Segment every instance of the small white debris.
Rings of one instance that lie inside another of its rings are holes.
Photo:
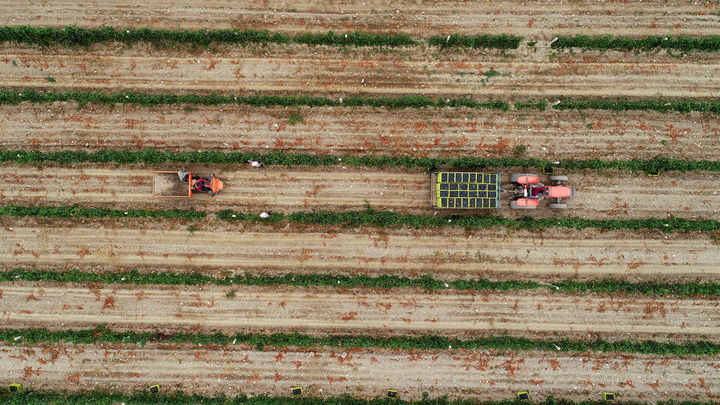
[[[560,349],[561,351],[561,348],[555,344],[552,345],[559,351]]]
[[[236,344],[236,338],[235,338],[232,343],[233,345]]]
[[[259,216],[264,219],[268,218],[271,215],[266,212],[262,212]]]
[[[444,285],[447,289],[449,286],[449,284],[445,282]]]
[[[14,338],[14,341],[18,341],[18,340],[22,339],[22,336],[18,336]]]
[[[558,37],[555,37],[550,43],[549,41],[548,47],[549,47],[555,42],[558,40]]]
[[[347,352],[342,352],[341,357],[343,359],[345,359],[347,356],[348,355]]]
[[[125,281],[126,279],[127,278],[123,277],[122,276],[121,281]]]
[[[125,210],[124,215],[128,215],[128,212],[126,211]]]
[[[361,80],[361,84],[365,82],[364,78],[362,79]]]
[[[450,42],[449,41],[451,37],[451,35],[448,35],[447,40],[446,38],[446,42]]]
[[[448,222],[451,222],[451,219],[449,219]]]
[[[233,213],[232,218],[235,218],[236,216],[236,214],[234,214]]]
[[[343,98],[341,98],[343,97],[339,98],[339,102],[342,103],[343,102]]]

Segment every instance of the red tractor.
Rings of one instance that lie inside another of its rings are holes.
[[[575,196],[575,189],[564,185],[568,180],[567,176],[550,176],[551,186],[546,186],[540,182],[540,177],[534,174],[512,174],[511,179],[512,183],[516,185],[515,194],[510,203],[511,208],[520,209],[534,209],[538,207],[541,200],[547,198],[556,200],[548,205],[553,209],[566,209],[568,204],[562,203],[562,199]]]

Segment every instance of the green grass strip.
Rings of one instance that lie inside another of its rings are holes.
[[[524,37],[505,34],[497,35],[490,35],[468,36],[456,34],[446,36],[433,36],[427,40],[428,45],[433,46],[439,46],[443,48],[456,47],[484,48],[507,49],[517,49]]]
[[[644,354],[713,356],[720,354],[720,344],[707,341],[667,342],[626,340],[611,342],[603,340],[585,341],[566,339],[544,340],[521,337],[501,336],[484,337],[466,340],[436,335],[383,337],[363,335],[337,335],[313,336],[296,332],[289,334],[285,333],[265,334],[242,333],[228,334],[218,332],[211,334],[195,332],[188,333],[183,331],[172,334],[153,332],[113,331],[102,324],[93,329],[51,331],[44,328],[22,329],[0,329],[0,341],[10,344],[31,344],[54,343],[90,344],[111,343],[136,344],[143,346],[149,343],[220,345],[220,346],[247,345],[254,347],[258,350],[277,350],[290,346],[302,348],[323,347],[398,349],[405,350],[501,350],[524,351],[539,350],[543,351],[579,353],[590,352],[614,352]]]
[[[720,161],[701,160],[697,161],[657,157],[650,159],[612,160],[589,159],[585,160],[564,159],[555,164],[549,160],[534,158],[513,158],[509,157],[493,158],[468,157],[450,158],[422,158],[407,156],[345,155],[316,155],[273,151],[265,153],[240,152],[202,151],[178,152],[147,149],[141,151],[123,150],[112,150],[91,152],[79,151],[65,151],[51,152],[12,150],[0,150],[0,162],[31,163],[51,162],[64,164],[85,163],[150,164],[154,165],[166,163],[211,164],[247,164],[247,160],[260,160],[266,165],[299,166],[308,166],[312,167],[346,165],[362,167],[389,167],[422,168],[431,171],[441,168],[446,169],[472,169],[477,170],[511,168],[534,168],[553,167],[571,170],[596,170],[609,169],[650,172],[657,171],[720,171]]]
[[[12,205],[0,206],[0,216],[25,217],[25,216],[36,217],[61,218],[158,218],[181,219],[202,219],[206,217],[208,213],[191,210],[183,210],[179,209],[167,210],[155,210],[133,209],[121,210],[101,208],[88,208],[76,206],[63,206],[49,207],[45,206],[31,207]]]
[[[498,100],[483,102],[479,102],[469,98],[448,99],[440,97],[434,98],[418,95],[410,95],[399,97],[373,97],[351,96],[341,99],[334,99],[326,97],[296,96],[243,96],[211,94],[207,95],[187,94],[154,94],[127,92],[115,93],[83,92],[40,92],[30,89],[26,89],[19,92],[0,90],[0,104],[17,104],[22,102],[47,103],[74,101],[83,106],[88,103],[109,105],[120,104],[139,104],[145,106],[168,105],[176,104],[211,105],[222,105],[227,104],[248,105],[257,107],[294,106],[324,107],[329,106],[362,107],[381,107],[395,109],[405,108],[444,107],[465,107],[479,109],[488,109],[507,110],[509,106],[508,102]]]
[[[275,286],[357,288],[421,288],[429,291],[452,290],[501,291],[522,291],[544,289],[556,292],[610,294],[634,294],[652,296],[697,297],[711,297],[720,296],[720,282],[704,283],[693,282],[685,283],[640,282],[636,283],[620,280],[609,279],[590,281],[579,281],[570,279],[550,284],[519,280],[495,281],[480,278],[467,280],[443,280],[435,278],[431,275],[424,275],[418,278],[412,278],[389,275],[372,276],[364,275],[305,274],[266,275],[241,274],[230,276],[213,276],[197,272],[140,272],[136,270],[129,270],[117,272],[85,272],[76,269],[57,271],[21,267],[0,272],[0,282],[12,282],[20,280],[34,282],[125,284],[130,285],[175,285],[192,286],[208,284],[223,286]]]
[[[330,397],[304,396],[300,398],[279,396],[271,397],[264,394],[248,397],[244,393],[234,397],[229,397],[222,394],[215,396],[206,396],[196,393],[191,394],[180,392],[153,394],[146,392],[140,392],[128,394],[99,390],[92,391],[68,392],[29,391],[18,394],[0,394],[4,404],[10,405],[39,404],[70,405],[114,405],[122,403],[133,405],[145,404],[150,405],[193,405],[197,404],[218,405],[390,405],[564,405],[604,405],[608,403],[601,400],[592,400],[574,401],[549,397],[543,401],[518,401],[514,400],[484,401],[477,399],[450,399],[443,397],[430,398],[427,393],[423,393],[423,400],[402,400],[402,387],[390,387],[400,390],[399,398],[385,398],[359,399],[346,394]],[[715,402],[683,401],[658,401],[654,405],[711,405]],[[621,400],[614,403],[621,405],[640,405],[645,403]],[[148,385],[154,383],[148,380]]]
[[[705,37],[692,37],[680,36],[676,37],[666,36],[654,36],[638,38],[622,37],[606,35],[600,36],[577,35],[573,36],[557,36],[557,40],[550,46],[554,49],[573,48],[580,48],[588,50],[605,50],[632,51],[636,50],[649,51],[657,49],[669,49],[683,51],[698,51],[715,52],[720,51],[720,35],[716,35]]]
[[[187,44],[206,47],[212,43],[233,44],[239,45],[276,43],[281,44],[295,43],[311,45],[348,46],[370,46],[393,47],[416,46],[421,43],[404,34],[370,34],[357,31],[340,34],[329,31],[325,33],[305,33],[293,36],[277,33],[271,33],[266,30],[199,30],[195,31],[179,30],[161,30],[144,28],[136,29],[118,29],[108,26],[98,29],[80,28],[76,26],[67,26],[63,28],[20,26],[0,26],[0,42],[14,42],[47,47],[54,46],[87,46],[98,43],[118,42],[129,44],[144,42],[160,45],[177,44]]]

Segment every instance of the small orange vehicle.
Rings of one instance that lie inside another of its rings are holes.
[[[512,183],[516,185],[515,194],[510,203],[512,209],[534,209],[538,207],[541,200],[547,198],[556,200],[548,205],[553,209],[566,209],[568,205],[562,202],[563,198],[575,197],[575,189],[565,185],[568,180],[567,176],[550,176],[551,186],[546,186],[540,182],[540,176],[533,174],[512,174],[511,179]]]
[[[224,183],[213,174],[209,177],[196,177],[194,173],[182,170],[178,171],[153,171],[153,185],[152,196],[160,198],[188,198],[192,197],[194,193],[210,193],[212,197],[224,189]]]

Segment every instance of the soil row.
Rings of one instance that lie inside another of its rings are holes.
[[[710,237],[702,235],[614,232],[547,230],[542,232],[491,230],[469,231],[451,228],[427,232],[423,230],[360,228],[353,229],[322,226],[307,228],[279,223],[275,229],[214,222],[191,225],[172,221],[108,220],[98,221],[4,219],[3,224],[6,230],[0,243],[0,260],[6,268],[25,266],[56,268],[60,265],[85,269],[115,270],[128,268],[201,270],[208,274],[255,272],[270,271],[274,274],[299,273],[394,275],[417,277],[427,273],[441,279],[475,278],[502,279],[530,279],[548,282],[570,278],[601,279],[608,277],[631,280],[720,280],[715,243]]]
[[[131,392],[144,389],[150,384],[161,384],[164,390],[233,395],[239,390],[287,396],[293,386],[304,386],[307,395],[337,395],[347,393],[366,398],[384,395],[387,389],[397,389],[402,399],[419,399],[424,391],[432,396],[475,397],[481,395],[488,400],[513,399],[516,391],[529,390],[534,401],[550,396],[579,400],[600,398],[603,391],[618,392],[624,400],[650,402],[672,400],[717,400],[716,389],[720,383],[717,359],[644,355],[623,355],[622,359],[602,354],[586,354],[575,356],[545,352],[514,352],[500,353],[487,351],[459,352],[402,352],[383,350],[345,349],[325,349],[262,351],[238,347],[219,349],[186,345],[149,344],[143,348],[133,345],[59,345],[26,346],[22,345],[0,345],[0,371],[38,390],[76,390],[103,388],[114,391]]]
[[[476,2],[419,2],[406,0],[389,3],[381,0],[372,0],[361,3],[346,2],[331,5],[319,0],[307,0],[288,3],[280,0],[240,3],[231,1],[195,2],[186,3],[173,0],[165,0],[149,3],[136,0],[121,1],[107,0],[99,1],[88,7],[69,0],[33,3],[19,7],[11,1],[3,0],[0,4],[0,13],[14,25],[61,26],[76,24],[82,27],[99,27],[105,25],[133,28],[145,27],[171,29],[264,29],[287,32],[324,31],[331,29],[342,32],[353,30],[405,33],[420,37],[453,33],[478,34],[483,33],[498,34],[507,33],[532,37],[551,37],[557,34],[598,34],[643,35],[664,34],[703,35],[720,29],[720,21],[710,13],[719,11],[712,2],[667,1],[648,7],[646,2],[636,0],[623,2],[601,3],[584,0],[568,4],[562,1],[507,1],[484,4],[480,8]]]
[[[259,333],[298,332],[305,334],[344,334],[394,336],[426,334],[465,337],[492,336],[507,332],[512,336],[583,339],[597,337],[606,340],[640,340],[673,341],[705,339],[720,341],[717,332],[720,319],[716,301],[709,299],[662,299],[643,297],[616,297],[538,292],[437,292],[430,294],[421,290],[397,289],[390,293],[369,289],[338,290],[325,288],[196,286],[191,287],[110,285],[82,287],[42,283],[19,282],[2,285],[3,323],[5,328],[90,329],[104,323],[115,330],[175,332],[188,329],[207,333],[217,331],[228,333],[238,331]]]
[[[473,95],[477,97],[513,99],[578,97],[683,98],[714,98],[720,88],[717,63],[692,63],[682,59],[665,62],[646,61],[642,63],[572,60],[568,64],[549,61],[511,61],[479,62],[477,58],[428,62],[426,51],[414,50],[410,59],[369,54],[327,55],[310,52],[298,55],[288,54],[283,50],[273,55],[248,55],[246,50],[233,51],[229,54],[201,55],[158,55],[154,52],[103,52],[76,50],[42,50],[31,48],[4,48],[0,54],[0,87],[14,89],[22,88],[111,92],[123,90],[162,93],[215,93],[242,95],[255,94],[300,94],[325,95],[370,94],[380,96],[393,96],[409,94],[449,97]],[[549,55],[544,49],[540,57]]]
[[[89,165],[76,165],[69,167],[0,166],[0,177],[7,186],[0,193],[0,203],[23,205],[80,205],[92,207],[151,209],[193,208],[208,211],[230,208],[238,210],[288,212],[319,210],[343,211],[365,209],[367,204],[377,209],[393,209],[401,212],[437,215],[431,206],[430,174],[417,170],[383,169],[367,169],[351,167],[311,168],[307,167],[258,169],[229,167],[225,170],[192,166],[186,167],[204,177],[213,172],[226,183],[225,190],[214,198],[200,194],[190,199],[152,198],[153,184],[152,170],[179,170],[178,166],[166,165],[150,168],[130,165],[119,168],[100,168]],[[587,171],[582,173],[570,173],[570,184],[577,190],[577,195],[568,200],[568,209],[564,211],[552,210],[546,207],[535,210],[513,210],[508,207],[512,189],[503,193],[500,214],[509,218],[574,216],[592,219],[611,219],[677,216],[690,219],[720,219],[720,197],[715,190],[715,175],[702,172],[666,173],[659,177],[649,177],[640,173]],[[502,184],[509,185],[511,172],[525,172],[530,169],[518,169],[502,173]]]
[[[611,159],[652,158],[659,155],[683,159],[720,159],[720,150],[714,146],[720,136],[720,124],[714,114],[693,114],[642,112],[508,111],[457,109],[392,110],[365,108],[257,108],[229,105],[180,109],[176,106],[145,107],[88,105],[78,110],[76,103],[56,103],[44,105],[23,104],[3,106],[0,116],[0,146],[5,149],[31,149],[44,151],[69,150],[143,149],[149,147],[174,151],[205,150],[265,152],[271,150],[309,153],[395,155],[399,153],[419,157],[441,157],[464,156],[491,157],[511,154],[518,148],[525,148],[525,156],[549,159]]]

